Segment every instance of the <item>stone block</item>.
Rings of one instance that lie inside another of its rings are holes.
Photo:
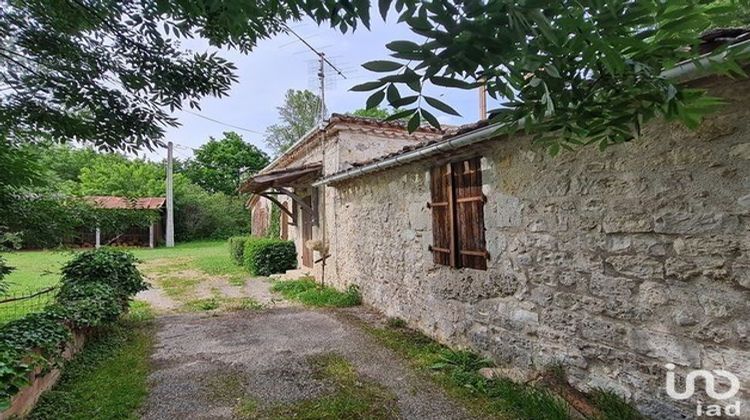
[[[713,233],[730,232],[737,229],[739,222],[736,216],[726,214],[721,212],[697,213],[682,211],[668,211],[654,218],[654,231],[658,233],[675,234],[692,234]]]
[[[599,342],[608,345],[621,345],[625,342],[629,329],[622,325],[599,318],[589,317],[584,318],[579,325],[582,338],[596,342]]]
[[[746,160],[750,160],[750,143],[742,143],[732,147],[729,151],[729,156],[733,157]]]
[[[488,225],[499,228],[516,227],[521,226],[522,220],[523,204],[519,198],[507,195],[499,194],[490,198],[494,202],[495,212],[491,221],[487,220],[487,215],[484,219],[488,221]]]
[[[622,214],[612,211],[606,215],[602,223],[602,228],[605,233],[634,233],[653,232],[653,219],[648,213],[626,214]]]
[[[411,228],[415,230],[424,230],[428,229],[429,224],[428,222],[430,218],[430,213],[426,207],[426,203],[421,202],[409,203],[408,217]]]
[[[618,255],[616,256],[610,256],[605,259],[605,264],[617,274],[644,280],[659,280],[664,278],[664,265],[658,258],[641,255]]]
[[[673,363],[677,365],[695,367],[700,367],[702,346],[699,345],[691,340],[680,337],[652,331],[639,329],[631,332],[628,339],[630,348],[634,351],[649,357],[655,358],[666,363]]]
[[[651,308],[666,304],[669,300],[669,291],[664,284],[651,281],[646,281],[639,286],[638,299],[638,303],[639,305]]]
[[[599,273],[593,273],[589,283],[589,290],[594,296],[608,297],[629,298],[632,294],[631,289],[635,286],[635,282],[626,278],[609,276]]]

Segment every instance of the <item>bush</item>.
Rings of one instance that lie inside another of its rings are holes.
[[[290,269],[296,268],[297,260],[296,250],[293,242],[267,238],[251,238],[246,241],[243,258],[245,267],[254,275],[265,276],[277,273],[282,273]]]
[[[148,287],[136,265],[138,261],[132,254],[122,251],[106,248],[101,248],[80,253],[62,268],[62,280],[63,288],[74,284],[103,283],[113,287],[123,298],[132,296]]]
[[[229,250],[231,259],[238,265],[244,265],[244,251],[246,242],[251,238],[248,236],[233,236],[228,239]]]
[[[11,399],[19,390],[28,385],[34,371],[43,373],[60,362],[65,345],[71,336],[70,327],[94,327],[110,324],[126,311],[128,301],[135,293],[148,288],[136,266],[137,260],[129,253],[103,248],[78,254],[63,267],[62,285],[55,304],[40,313],[31,314],[0,327],[0,411],[7,409]]]
[[[127,296],[124,296],[111,286],[103,283],[89,283],[85,284],[71,283],[63,286],[57,298],[59,306],[57,309],[63,318],[67,320],[74,326],[79,328],[88,327],[93,327],[116,321],[118,317],[122,314],[127,303]]]

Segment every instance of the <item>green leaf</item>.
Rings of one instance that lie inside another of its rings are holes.
[[[560,74],[557,68],[553,64],[549,64],[545,66],[545,71],[551,76],[555,78],[561,78]]]
[[[383,100],[385,96],[385,91],[383,90],[379,90],[381,91],[376,92],[369,97],[366,102],[366,109],[372,109],[377,107]]]
[[[406,110],[395,113],[391,115],[384,119],[384,121],[392,121],[401,119],[410,115],[416,111],[415,109],[408,109],[410,110]]]
[[[398,70],[402,68],[404,65],[396,62],[381,60],[367,62],[362,65],[365,69],[376,72],[389,72]]]
[[[358,85],[355,86],[350,89],[350,91],[359,92],[371,91],[379,88],[385,85],[385,82],[381,81],[376,81],[372,82],[368,82]]]
[[[423,109],[420,111],[422,116],[429,124],[438,129],[442,129],[441,128],[440,124],[437,118],[432,114],[426,110]]]
[[[409,133],[413,133],[414,132],[419,128],[420,124],[420,114],[418,113],[414,113],[414,114],[409,120],[407,124],[407,129]]]
[[[384,21],[385,20],[386,20],[388,12],[390,8],[392,1],[393,0],[379,0],[378,7],[379,5],[379,11]]]
[[[447,104],[435,98],[425,96],[424,98],[427,103],[434,108],[451,115],[460,116],[460,115],[457,111]]]
[[[401,97],[397,87],[396,88],[395,84],[390,84],[387,89],[387,96],[388,102],[392,105],[401,99]]]
[[[396,101],[390,103],[394,108],[398,108],[404,106],[409,105],[417,101],[419,97],[419,95],[414,95],[410,96],[404,97]]]
[[[471,89],[476,87],[480,84],[476,83],[470,83],[463,80],[452,78],[440,76],[434,76],[429,78],[432,83],[438,86],[457,88],[464,89]]]
[[[407,52],[412,52],[421,48],[419,45],[411,41],[400,40],[398,41],[394,41],[386,44],[386,48],[393,51],[406,53]]]

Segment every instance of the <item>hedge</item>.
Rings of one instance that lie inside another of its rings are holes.
[[[60,290],[54,302],[44,312],[31,314],[0,327],[0,411],[7,409],[13,396],[24,387],[29,385],[34,373],[38,371],[42,374],[62,362],[62,354],[73,330],[101,326],[113,322],[127,310],[129,301],[138,291],[148,288],[136,266],[137,261],[131,254],[121,251],[102,248],[78,254],[63,267]]]
[[[234,262],[238,265],[244,265],[244,253],[245,243],[252,237],[248,236],[233,236],[228,239],[228,241],[230,256]]]
[[[297,256],[295,247],[293,242],[276,239],[251,237],[246,241],[244,249],[244,265],[253,275],[266,276],[272,274],[285,272],[287,270],[296,268],[297,264]]]

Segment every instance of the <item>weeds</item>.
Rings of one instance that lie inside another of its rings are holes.
[[[123,320],[110,327],[104,328],[89,338],[83,350],[65,365],[60,381],[54,388],[43,394],[39,402],[28,418],[35,419],[135,418],[138,409],[148,394],[147,379],[149,372],[149,357],[153,343],[152,327],[149,320],[153,318],[149,305],[141,303],[133,303],[130,312]]]
[[[464,403],[479,417],[488,418],[506,418],[544,420],[570,419],[569,410],[565,402],[543,389],[500,379],[487,379],[477,373],[480,368],[492,366],[490,361],[467,351],[454,351],[415,331],[403,328],[375,328],[363,325],[363,329],[375,337],[386,346],[406,357],[415,368],[429,375],[451,395]]]
[[[403,328],[407,326],[406,321],[400,318],[395,317],[389,318],[387,318],[386,325],[391,328]]]
[[[273,284],[272,291],[279,292],[286,298],[299,301],[306,305],[321,307],[344,307],[355,306],[361,304],[361,298],[358,289],[355,285],[350,285],[346,292],[341,292],[333,288],[319,285],[310,279],[301,279],[290,281],[278,281]]]
[[[619,396],[611,391],[601,389],[597,389],[592,392],[591,396],[594,403],[601,412],[600,420],[643,420],[646,418]]]
[[[210,298],[198,299],[186,302],[183,306],[183,310],[193,312],[218,311],[229,311],[252,310],[262,309],[263,305],[252,298],[246,297],[235,298],[221,297],[214,296]]]
[[[247,397],[240,397],[232,412],[236,418],[253,419],[257,418],[284,419],[290,418],[299,419],[352,419],[356,418],[377,419],[391,419],[400,418],[395,395],[382,386],[366,378],[360,376],[350,362],[337,354],[323,354],[312,357],[308,360],[313,369],[313,378],[324,382],[332,388],[333,392],[319,397],[290,404],[283,404],[260,408],[256,401]]]

